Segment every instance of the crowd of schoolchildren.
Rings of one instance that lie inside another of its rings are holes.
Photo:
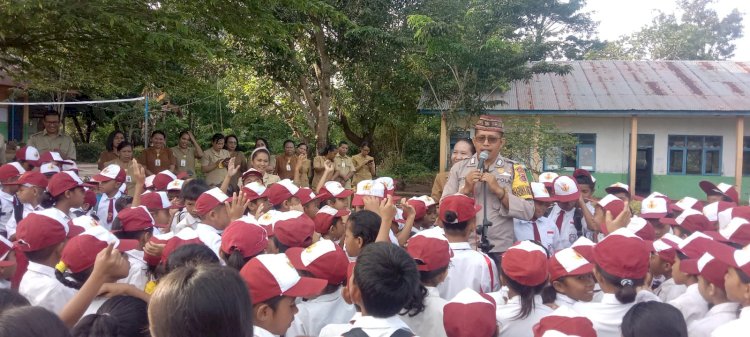
[[[267,173],[252,167],[241,173],[234,159],[207,163],[228,172],[213,184],[167,169],[154,173],[134,160],[123,165],[111,163],[86,182],[80,178],[75,165],[57,154],[26,147],[19,149],[13,162],[0,166],[0,200],[0,337],[113,336],[177,337],[182,336],[250,337],[287,336],[557,337],[744,336],[750,332],[750,206],[741,206],[734,186],[701,182],[707,200],[685,198],[678,201],[656,192],[642,199],[632,193],[626,184],[607,186],[605,197],[595,201],[596,179],[586,170],[576,170],[571,177],[545,172],[530,184],[535,212],[529,220],[514,220],[515,243],[499,259],[478,250],[476,214],[481,211],[481,203],[463,194],[434,197],[398,198],[392,178],[361,179],[350,189],[330,176],[337,175],[332,156],[321,158],[323,170],[312,188],[299,185],[299,173],[268,183]],[[473,155],[470,142],[458,142],[455,162]],[[290,144],[288,162],[278,167],[288,169],[296,146]],[[236,175],[239,188],[233,190],[230,180]],[[639,209],[632,209],[634,199],[640,201]]]

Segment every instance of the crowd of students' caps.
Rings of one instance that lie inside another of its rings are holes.
[[[516,243],[497,260],[477,250],[476,215],[482,208],[474,199],[457,193],[438,200],[425,196],[400,201],[392,178],[360,181],[352,191],[335,181],[323,182],[317,193],[285,179],[264,187],[261,173],[253,168],[242,174],[242,191],[229,196],[220,188],[166,171],[147,177],[134,161],[135,197],[112,198],[126,180],[124,170],[116,165],[107,166],[87,183],[78,176],[75,163],[28,147],[18,151],[15,162],[0,166],[3,233],[0,237],[0,337],[11,336],[448,336],[452,337],[537,336],[741,336],[750,326],[750,206],[738,206],[739,196],[734,186],[701,182],[707,201],[686,198],[676,201],[656,192],[643,199],[631,194],[629,186],[618,183],[606,188],[607,197],[594,201],[595,178],[582,169],[568,177],[546,172],[530,185],[536,210],[532,220],[515,222]],[[639,210],[631,210],[633,199],[641,201]]]

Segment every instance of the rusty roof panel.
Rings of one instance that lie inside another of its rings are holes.
[[[633,110],[654,111],[750,111],[750,62],[716,61],[608,61],[568,61],[572,68],[571,72],[563,76],[548,74],[535,75],[529,82],[519,81],[514,83],[508,92],[493,94],[490,99],[502,99],[508,104],[491,106],[490,110],[598,111],[616,110],[621,111]]]

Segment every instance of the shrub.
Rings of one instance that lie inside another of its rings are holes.
[[[106,151],[103,143],[86,143],[82,144],[76,144],[77,161],[85,163],[93,163],[97,162],[101,153]]]

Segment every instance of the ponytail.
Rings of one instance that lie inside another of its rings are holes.
[[[55,275],[58,281],[67,287],[78,290],[82,287],[83,284],[78,282],[79,281],[75,280],[72,273],[63,272],[58,269],[55,270]]]
[[[596,268],[599,273],[604,280],[617,288],[615,295],[616,299],[623,304],[632,303],[634,302],[637,294],[637,287],[644,285],[644,278],[636,279],[622,278],[609,274],[597,265]]]
[[[543,303],[547,304],[549,303],[553,303],[556,301],[557,297],[557,292],[555,288],[550,284],[551,285],[548,285],[542,290],[541,295]]]
[[[535,295],[540,294],[547,283],[546,280],[540,284],[535,286],[527,286],[519,283],[503,273],[501,268],[501,274],[508,288],[511,289],[518,294],[520,301],[519,300],[521,307],[519,313],[512,319],[517,320],[521,320],[527,318],[535,308],[535,304],[534,299]]]
[[[40,206],[46,209],[51,208],[52,208],[57,201],[58,198],[52,196],[49,192],[45,190],[43,193],[40,204]]]
[[[441,219],[444,225],[445,230],[459,232],[465,231],[468,225],[468,221],[458,222],[458,213],[451,211],[446,211],[444,214],[444,219]]]
[[[237,270],[241,270],[244,266],[252,257],[246,259],[241,252],[233,247],[230,254],[228,256],[222,252],[227,267],[230,267]]]
[[[424,302],[428,294],[426,287],[420,284],[418,287],[417,291],[412,291],[410,297],[407,301],[403,308],[403,310],[399,315],[408,315],[409,317],[413,317],[425,311],[426,307]]]

